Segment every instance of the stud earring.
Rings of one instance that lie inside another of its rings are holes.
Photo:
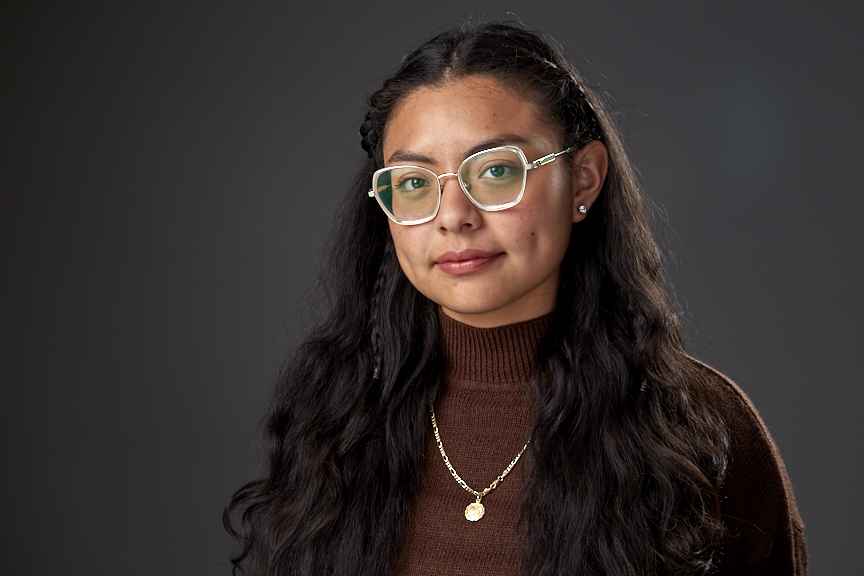
[[[585,214],[587,212],[587,208],[584,204],[580,204],[577,209],[581,214]]]

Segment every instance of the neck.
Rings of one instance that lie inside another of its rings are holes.
[[[506,388],[525,383],[533,377],[536,364],[537,345],[550,324],[552,317],[551,312],[535,318],[488,328],[472,326],[449,316],[439,307],[438,312],[441,329],[441,342],[447,365],[448,382],[456,386],[468,386],[472,384],[483,384]]]

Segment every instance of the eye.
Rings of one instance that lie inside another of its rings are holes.
[[[485,169],[480,175],[482,179],[487,173],[494,179],[502,179],[513,175],[514,171],[513,167],[503,164],[495,164]]]
[[[414,191],[428,186],[428,182],[427,179],[417,176],[409,176],[404,178],[400,181],[398,185],[399,187],[408,191]]]

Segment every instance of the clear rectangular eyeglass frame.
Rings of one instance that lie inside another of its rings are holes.
[[[400,221],[394,218],[386,208],[379,196],[375,194],[374,183],[380,174],[396,168],[417,168],[435,173],[429,169],[421,166],[411,165],[398,165],[381,168],[375,171],[372,177],[373,187],[368,192],[368,197],[374,197],[383,211],[391,221],[401,225],[415,225],[429,222],[436,217],[440,208],[443,188],[441,183],[441,179],[448,176],[456,176],[462,191],[472,204],[481,210],[489,212],[505,210],[518,204],[524,195],[528,172],[555,161],[558,157],[574,150],[577,146],[571,146],[561,151],[545,155],[533,161],[529,162],[524,152],[520,147],[513,145],[505,145],[483,150],[470,155],[461,162],[456,173],[452,172],[436,175],[437,189],[437,199],[435,209],[430,216],[418,219]],[[463,167],[474,158],[480,155],[498,150],[509,150],[515,152],[522,162],[524,170],[520,191],[514,200],[507,203],[496,205],[485,205],[475,200],[468,191],[461,175]]]

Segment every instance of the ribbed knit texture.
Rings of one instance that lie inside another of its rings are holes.
[[[442,347],[448,365],[444,386],[435,410],[441,440],[452,466],[468,485],[479,492],[491,484],[526,444],[534,417],[530,379],[534,368],[537,344],[551,322],[551,314],[523,322],[492,328],[476,328],[447,317],[439,308]],[[732,527],[742,536],[728,547],[720,575],[806,576],[807,554],[801,520],[790,481],[778,449],[756,409],[743,391],[722,373],[696,359],[712,377],[716,402],[732,428],[733,452],[727,480],[721,495],[724,513]],[[421,491],[411,510],[405,544],[394,574],[401,576],[518,576],[527,536],[516,528],[526,474],[533,464],[527,449],[504,480],[481,500],[486,509],[484,517],[475,523],[465,519],[464,508],[476,498],[457,483],[443,462],[434,437],[430,418]]]
[[[447,377],[443,383],[444,389],[434,410],[443,447],[454,469],[469,486],[481,492],[500,475],[528,441],[533,417],[530,376],[535,365],[536,347],[551,320],[551,314],[523,322],[492,328],[476,328],[450,318],[439,310],[442,346],[447,363]],[[527,449],[502,482],[482,499],[486,514],[477,522],[465,519],[464,509],[477,498],[460,486],[446,467],[435,440],[429,419],[430,432],[425,453],[426,468],[420,496],[410,516],[408,539],[397,574],[412,575],[517,576],[525,539],[516,526],[526,469],[531,463]]]

